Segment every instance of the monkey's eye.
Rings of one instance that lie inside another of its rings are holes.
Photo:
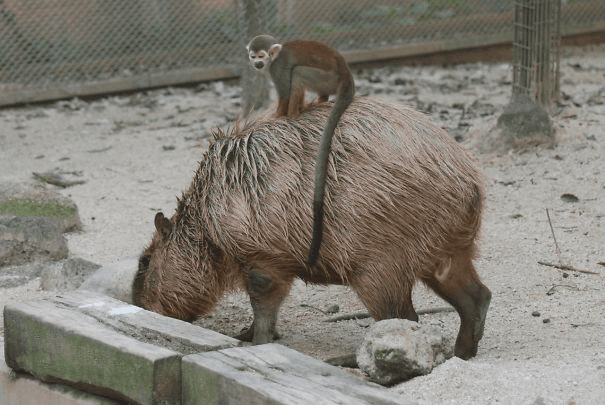
[[[267,53],[265,51],[261,51],[257,53],[250,53],[250,58],[253,59],[263,59],[267,57]]]

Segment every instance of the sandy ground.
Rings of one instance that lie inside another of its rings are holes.
[[[429,113],[435,122],[447,129],[475,153],[490,180],[481,242],[482,258],[477,261],[478,270],[494,295],[477,357],[466,362],[453,358],[426,375],[391,388],[422,404],[605,404],[605,268],[597,263],[605,260],[605,45],[586,48],[565,48],[561,61],[563,100],[552,112],[558,145],[552,149],[540,149],[525,153],[481,153],[472,145],[492,128],[511,96],[511,64],[472,64],[449,67],[391,67],[356,72],[358,93],[393,99]],[[141,252],[153,233],[153,216],[158,209],[169,215],[176,207],[175,197],[188,186],[212,128],[226,125],[239,115],[240,89],[237,83],[213,83],[193,89],[164,89],[128,96],[110,97],[87,102],[76,100],[41,106],[0,110],[0,181],[31,182],[33,173],[59,168],[67,179],[86,180],[85,184],[58,190],[78,203],[84,230],[67,235],[71,255],[104,265]],[[353,292],[344,287],[313,287],[298,283],[284,304],[278,325],[282,334],[281,343],[322,359],[354,352],[373,320],[353,320],[334,323],[323,322],[330,316],[319,311],[338,304],[341,314],[364,310]],[[251,310],[244,293],[227,296],[215,312],[195,322],[232,336],[251,321]],[[0,290],[0,304],[53,294],[40,290],[38,278],[22,286]],[[456,313],[439,313],[421,316],[421,322],[439,326],[454,338],[460,322]],[[445,303],[420,285],[414,295],[416,309],[439,307]],[[538,261],[567,264],[599,275],[562,270],[538,264]],[[560,253],[558,257],[545,211],[549,210]],[[579,201],[568,202],[560,196],[572,193]]]

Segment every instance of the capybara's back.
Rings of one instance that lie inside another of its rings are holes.
[[[311,237],[314,160],[323,126],[332,105],[324,102],[310,108],[295,120],[279,119],[261,120],[228,135],[219,134],[201,162],[192,184],[180,200],[176,214],[169,220],[158,214],[154,239],[141,258],[139,272],[133,288],[135,302],[155,311],[184,319],[192,319],[210,311],[225,289],[244,285],[250,296],[255,318],[253,325],[239,337],[262,344],[277,336],[275,325],[278,309],[296,277],[312,283],[351,285],[376,320],[396,317],[418,320],[410,297],[415,281],[423,281],[458,311],[462,322],[454,350],[457,357],[468,358],[476,354],[491,294],[481,282],[472,263],[475,253],[475,239],[480,228],[483,194],[482,175],[472,157],[445,132],[422,114],[400,105],[368,98],[356,98],[342,117],[333,140],[326,185],[324,235],[318,265],[310,269],[305,266],[305,255]]]

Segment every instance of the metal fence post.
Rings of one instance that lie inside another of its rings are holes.
[[[560,19],[561,0],[515,0],[515,11],[513,51],[514,55],[513,70],[513,94],[524,94],[530,97],[537,105],[546,109],[550,109],[552,102],[559,99],[559,52],[561,40]]]

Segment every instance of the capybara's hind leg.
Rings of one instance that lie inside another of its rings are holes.
[[[483,335],[485,319],[491,298],[491,292],[480,280],[472,262],[472,251],[468,250],[452,258],[445,263],[433,274],[423,278],[423,281],[439,295],[452,305],[457,311],[461,319],[461,323],[454,350],[456,356],[463,359],[468,359],[477,355],[478,343]]]
[[[351,281],[351,286],[356,292],[358,296],[375,320],[379,320],[395,318],[406,319],[417,322],[419,318],[413,306],[411,295],[414,282],[413,278],[407,277],[412,273],[402,269],[385,268],[386,264],[378,264],[366,265],[366,269],[361,269],[356,273],[360,275]],[[382,274],[393,275],[390,277],[378,277],[377,274]]]
[[[263,344],[279,338],[276,328],[277,317],[280,306],[290,289],[293,279],[291,276],[278,278],[271,272],[254,267],[246,270],[246,288],[250,298],[254,316],[253,324],[246,330],[235,337],[244,341],[251,341],[255,344]]]

